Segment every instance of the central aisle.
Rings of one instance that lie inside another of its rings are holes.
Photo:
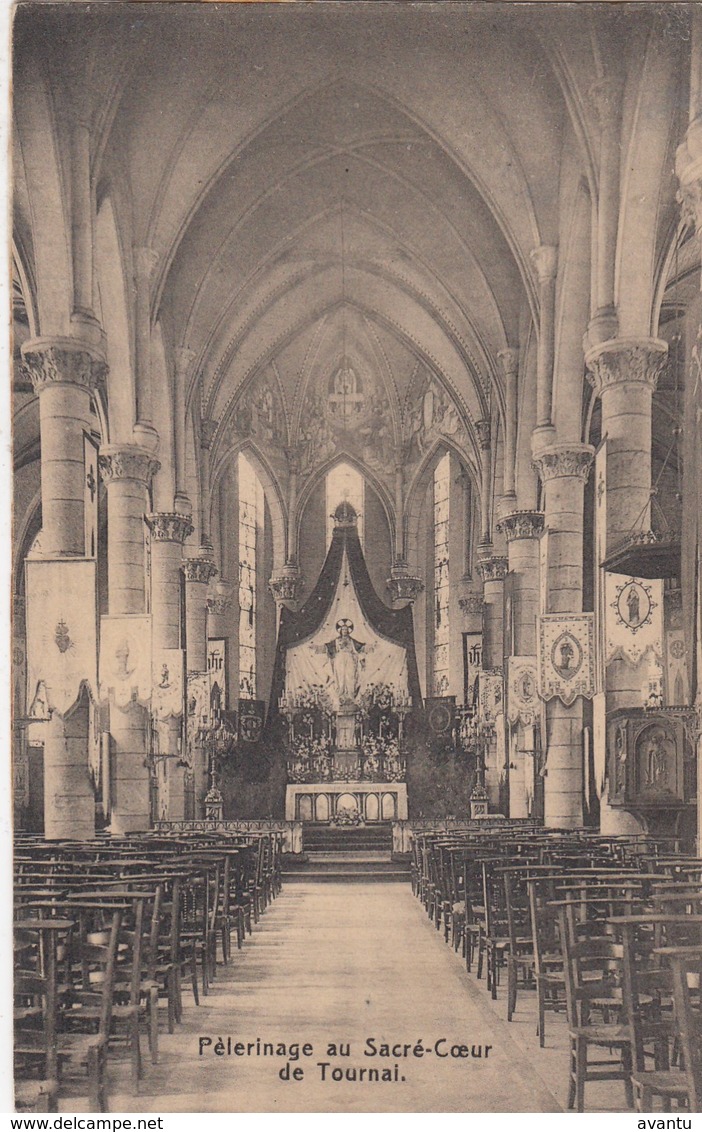
[[[560,1106],[509,1033],[510,1026],[496,1016],[429,921],[407,884],[314,884],[298,883],[287,886],[266,913],[229,968],[220,968],[210,995],[195,1008],[187,983],[184,987],[184,1022],[175,1035],[162,1035],[160,1065],[148,1064],[138,1099],[120,1095],[117,1081],[111,1097],[112,1111],[264,1111],[537,1112],[560,1111]],[[279,1077],[285,1057],[216,1057],[214,1043],[229,1036],[235,1042],[312,1043],[315,1054],[290,1064],[304,1069],[304,1080],[283,1082]],[[444,1054],[453,1046],[493,1046],[483,1059],[442,1058],[434,1051],[420,1058],[364,1057],[367,1037],[381,1043],[435,1046]],[[321,1081],[320,1061],[343,1068],[388,1069],[406,1079],[388,1083]],[[329,1042],[351,1043],[351,1057],[327,1056]],[[199,1056],[199,1036],[211,1036],[214,1044]]]

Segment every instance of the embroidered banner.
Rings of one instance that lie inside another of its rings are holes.
[[[239,699],[238,728],[238,738],[240,742],[249,743],[257,743],[261,737],[265,718],[265,702],[261,700],[247,699]]]
[[[477,709],[479,674],[482,663],[482,632],[463,632],[464,694],[464,705],[473,710]]]
[[[183,651],[179,649],[156,649],[153,654],[152,669],[153,673],[152,714],[156,720],[161,721],[180,716],[183,710]]]
[[[590,613],[546,614],[540,618],[539,633],[539,692],[544,701],[559,697],[566,706],[570,706],[579,695],[591,699],[594,694],[594,615]]]
[[[151,663],[151,619],[149,615],[116,615],[101,617],[100,670],[100,695],[102,700],[108,700],[121,710],[133,701],[144,705],[148,704],[151,697],[152,674]]]
[[[210,696],[210,676],[208,672],[202,673],[189,673],[187,677],[187,706],[186,755],[184,762],[188,768],[192,768],[194,746],[198,739],[198,733],[212,724]]]
[[[508,661],[507,717],[512,724],[519,722],[525,725],[533,725],[540,708],[540,703],[538,695],[537,666],[536,656],[511,656]]]
[[[504,711],[504,699],[503,678],[502,673],[481,671],[479,679],[480,697],[480,712],[482,720],[489,723],[494,723],[498,715],[502,715]]]
[[[434,736],[445,738],[450,736],[453,730],[456,715],[455,702],[455,696],[448,696],[444,697],[428,697],[425,701],[426,720],[429,729]]]
[[[659,580],[645,580],[607,572],[605,576],[606,647],[606,665],[616,658],[622,658],[635,667],[647,651],[651,650],[658,659],[662,659],[663,619],[663,582]]]
[[[225,710],[227,706],[227,640],[223,638],[209,638],[208,643],[208,651],[207,658],[208,668],[211,678],[211,687],[213,707],[219,710]]]
[[[97,687],[96,564],[94,560],[28,560],[26,564],[27,686],[28,713],[44,719],[51,708],[63,716],[77,699],[82,681],[95,693]]]

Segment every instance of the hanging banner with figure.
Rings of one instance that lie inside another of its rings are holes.
[[[134,701],[146,706],[150,701],[152,680],[151,659],[151,620],[150,615],[134,615],[102,616],[101,621],[100,664],[100,696],[122,709]]]
[[[155,720],[162,721],[181,715],[183,710],[183,651],[179,649],[159,649],[154,651],[152,666],[153,673],[152,712]]]
[[[607,572],[605,577],[606,639],[606,664],[617,658],[624,659],[633,666],[638,665],[645,653],[650,649],[658,660],[663,658],[663,582],[659,580],[648,580]]]
[[[525,725],[533,725],[540,707],[537,676],[537,661],[535,656],[513,656],[508,658],[507,718],[513,724],[520,722]]]
[[[591,699],[595,693],[594,674],[594,615],[590,613],[544,614],[539,620],[539,693],[542,699],[547,700],[557,697],[568,707],[580,696]]]
[[[480,717],[485,722],[494,724],[498,715],[502,715],[504,710],[504,698],[503,677],[501,673],[496,671],[481,671],[479,678],[480,700]]]
[[[77,699],[81,684],[84,680],[94,695],[97,687],[96,574],[96,560],[30,560],[26,562],[27,690],[29,713],[45,719],[52,709],[64,715]]]

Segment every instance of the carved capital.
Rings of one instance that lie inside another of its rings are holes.
[[[543,512],[532,510],[519,510],[503,517],[497,524],[498,531],[503,534],[508,543],[521,539],[534,539],[540,536],[544,528],[544,516]]]
[[[159,513],[152,513],[146,516],[146,521],[154,541],[171,542],[182,544],[193,532],[194,528],[189,516],[173,512],[161,512]]]
[[[505,377],[516,376],[518,372],[519,352],[516,348],[506,348],[503,350],[499,351],[497,355],[502,367]]]
[[[530,256],[535,266],[539,283],[544,284],[554,279],[557,271],[557,249],[555,246],[541,245],[531,251]]]
[[[586,355],[587,377],[597,394],[601,396],[604,391],[616,385],[633,383],[646,385],[654,391],[660,375],[666,363],[668,347],[666,342],[654,338],[642,339],[626,339],[622,338],[604,342],[590,350]]]
[[[534,458],[532,465],[544,483],[557,478],[579,478],[584,484],[587,480],[594,455],[594,450],[591,445],[577,444],[555,446],[549,449],[545,449]]]
[[[107,363],[103,354],[90,345],[72,338],[47,338],[26,341],[21,348],[23,375],[32,383],[35,393],[40,394],[43,389],[53,384],[68,384],[80,386],[92,392],[107,374]]]
[[[181,566],[186,582],[193,583],[197,583],[207,585],[218,572],[217,568],[213,560],[208,557],[202,556],[198,556],[186,559],[182,562]]]
[[[424,589],[424,582],[420,576],[411,574],[407,562],[401,559],[397,559],[391,569],[391,575],[387,580],[386,585],[393,602],[407,601],[412,603]]]
[[[222,616],[230,610],[232,603],[233,586],[222,578],[216,584],[214,594],[208,596],[207,601],[207,608],[209,613],[218,616]]]
[[[288,562],[280,574],[271,576],[269,580],[269,589],[277,605],[296,602],[299,595],[302,582],[302,577],[298,566]]]
[[[153,457],[149,452],[137,446],[104,447],[99,454],[99,466],[101,477],[105,483],[109,484],[118,480],[134,480],[147,485],[160,468],[160,462]]]
[[[487,582],[504,581],[508,571],[508,558],[501,556],[486,557],[477,563],[477,571],[483,582]]]
[[[200,427],[200,443],[202,448],[207,449],[211,447],[212,441],[219,425],[218,421],[209,419],[201,420]]]
[[[458,604],[465,615],[481,615],[483,611],[484,601],[482,593],[476,592],[472,592],[458,599]]]
[[[475,422],[475,427],[479,446],[481,450],[489,450],[491,442],[491,423],[489,419],[482,419]]]

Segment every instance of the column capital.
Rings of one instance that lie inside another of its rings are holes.
[[[391,569],[391,574],[386,583],[393,602],[406,601],[412,603],[424,589],[424,582],[421,577],[410,573],[408,563],[403,559],[396,559]]]
[[[541,245],[531,250],[530,257],[535,266],[539,283],[543,284],[556,278],[557,266],[557,247],[549,245]]]
[[[299,567],[293,563],[286,563],[280,573],[271,576],[268,583],[270,592],[278,606],[288,603],[295,603],[298,598],[303,578]]]
[[[115,445],[102,448],[99,455],[99,466],[101,477],[107,485],[120,480],[134,480],[148,485],[153,477],[160,469],[160,462],[154,458],[150,452],[136,445]]]
[[[228,612],[232,605],[233,585],[221,578],[216,584],[214,594],[208,596],[207,601],[207,606],[208,612],[216,616],[221,616]]]
[[[203,554],[186,559],[181,564],[181,568],[185,577],[186,582],[197,583],[205,585],[209,584],[210,580],[217,575],[218,571],[214,561],[209,557]]]
[[[193,533],[194,527],[189,516],[175,512],[159,512],[146,515],[146,521],[154,541],[178,543],[182,545],[186,539]]]
[[[665,341],[653,338],[618,338],[603,342],[589,350],[585,356],[587,379],[600,397],[605,390],[614,386],[634,383],[643,384],[654,390],[667,359],[668,346]]]
[[[505,377],[512,376],[516,376],[518,372],[519,352],[517,348],[508,347],[499,351],[497,356],[502,368]]]
[[[464,614],[469,615],[482,614],[484,606],[484,601],[483,594],[478,592],[471,592],[458,599],[459,606]]]
[[[508,543],[521,539],[534,539],[540,537],[544,527],[544,513],[536,510],[518,510],[503,517],[497,524],[498,531],[503,534]]]
[[[584,484],[587,480],[594,455],[594,447],[584,444],[563,444],[542,450],[532,461],[532,466],[539,476],[543,483],[559,478],[579,478]]]
[[[477,564],[477,571],[484,584],[485,582],[504,581],[508,571],[508,561],[507,557],[501,556],[492,556],[481,559]]]
[[[32,383],[35,393],[39,394],[46,387],[56,384],[68,384],[82,387],[92,392],[107,374],[107,362],[103,352],[87,342],[68,337],[35,338],[24,343],[21,348],[23,372]]]
[[[491,441],[491,420],[487,418],[475,421],[475,428],[480,449],[485,451],[490,449]]]

